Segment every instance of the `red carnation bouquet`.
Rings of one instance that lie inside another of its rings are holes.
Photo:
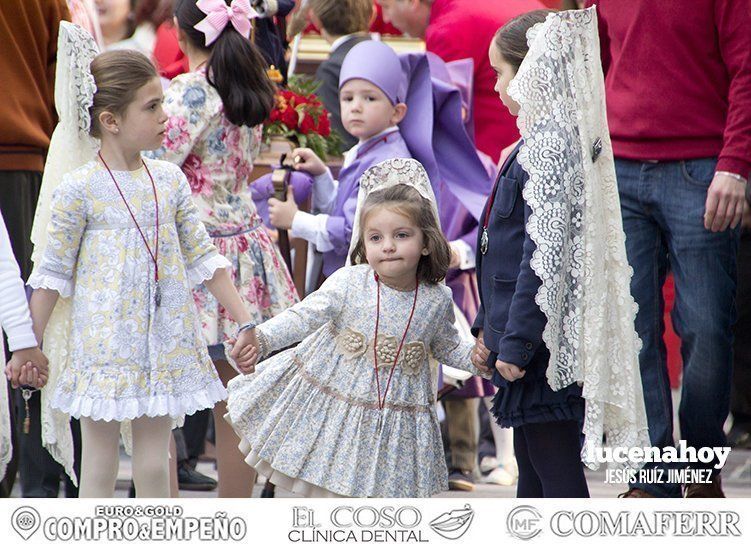
[[[331,156],[341,156],[342,140],[336,132],[332,132],[327,111],[315,93],[319,85],[315,80],[301,76],[292,76],[289,81],[287,89],[279,89],[275,96],[275,105],[271,112],[269,119],[264,123],[264,141],[268,144],[272,137],[282,137],[288,139],[297,147],[310,147],[324,162]]]

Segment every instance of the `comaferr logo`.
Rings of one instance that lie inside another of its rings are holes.
[[[542,516],[534,506],[523,505],[515,508],[507,515],[507,530],[510,536],[522,540],[529,540],[534,538],[540,534],[542,530]]]

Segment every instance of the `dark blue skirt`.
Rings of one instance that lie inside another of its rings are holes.
[[[548,351],[543,345],[529,364],[525,367],[526,373],[524,377],[513,382],[508,382],[494,369],[493,382],[499,388],[493,399],[491,412],[501,427],[516,427],[526,424],[571,420],[584,421],[584,401],[581,395],[583,389],[575,383],[559,391],[553,391],[549,385],[545,374],[548,368],[549,356]],[[491,357],[494,362],[497,354],[491,352]]]

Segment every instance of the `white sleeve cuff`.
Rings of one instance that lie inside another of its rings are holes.
[[[305,239],[309,242],[314,244],[319,252],[326,252],[332,250],[333,246],[330,241],[326,224],[329,216],[326,214],[313,215],[299,210],[294,217],[291,230],[291,234],[296,237]]]
[[[66,298],[73,294],[73,280],[64,278],[46,273],[40,270],[34,270],[29,278],[27,284],[34,289],[39,289],[41,288],[54,290],[58,292],[61,297]]]
[[[5,331],[8,337],[8,341],[9,351],[14,352],[23,349],[37,347],[38,345],[37,341],[30,324],[26,325],[28,326],[18,327],[18,330],[7,330]]]
[[[330,169],[328,167],[324,173],[314,177],[312,206],[314,211],[322,213],[330,213],[335,202],[338,188],[338,182],[334,179]]]
[[[188,277],[191,287],[198,285],[212,278],[217,269],[222,268],[232,268],[232,264],[222,255],[217,253],[200,260],[187,270]]]
[[[459,268],[461,270],[467,270],[475,268],[476,264],[476,255],[472,248],[463,240],[455,240],[449,243],[451,248],[459,254],[460,261]]]

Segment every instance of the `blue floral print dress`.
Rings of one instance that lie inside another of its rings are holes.
[[[374,368],[376,357],[382,397],[413,305],[414,291],[399,291],[382,284],[377,354],[374,349],[377,285],[372,269],[366,264],[338,269],[319,289],[288,310],[255,328],[265,355],[300,341],[299,345],[262,361],[254,374],[238,376],[228,383],[228,419],[240,437],[245,461],[276,484],[306,496],[425,497],[447,489],[447,471],[435,407],[435,381],[438,362],[477,373],[469,360],[474,343],[462,341],[455,327],[451,291],[445,285],[420,283],[414,316],[396,365],[383,410],[378,409],[378,394]]]

